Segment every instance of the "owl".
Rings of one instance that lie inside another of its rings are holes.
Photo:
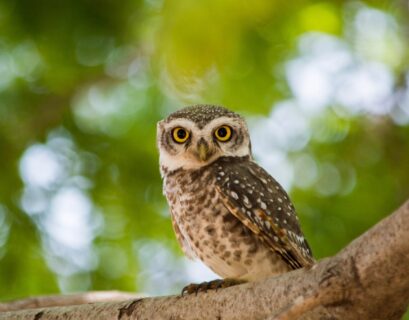
[[[188,285],[183,292],[191,293],[214,288],[224,287],[248,281],[255,281],[303,267],[310,267],[314,262],[311,250],[301,230],[294,207],[288,195],[278,182],[254,161],[251,150],[251,143],[248,129],[245,120],[239,115],[223,107],[208,105],[196,105],[182,109],[171,114],[157,124],[157,141],[161,174],[163,179],[163,190],[169,204],[174,231],[184,253],[191,259],[198,258],[223,279],[206,283]]]

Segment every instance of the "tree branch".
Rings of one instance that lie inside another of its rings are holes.
[[[310,319],[379,320],[383,319],[396,320],[402,317],[409,303],[409,201],[398,210],[351,243],[334,257],[323,259],[310,269],[297,270],[259,282],[249,283],[221,290],[182,297],[177,296],[137,299],[119,302],[97,303],[65,307],[34,309],[0,313],[0,319],[28,319],[32,320],[61,319],[184,319],[188,320],[199,319],[254,319],[259,320]]]
[[[78,293],[79,294],[62,295],[38,296],[15,301],[0,303],[0,312],[11,311],[15,311],[25,309],[46,308],[60,306],[68,306],[99,302],[106,302],[121,301],[129,299],[137,299],[142,297],[141,295],[130,293],[115,291],[92,291],[94,292]]]

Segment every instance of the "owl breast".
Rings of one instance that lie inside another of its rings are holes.
[[[269,248],[258,238],[224,206],[216,190],[216,169],[213,164],[196,171],[180,170],[164,176],[164,191],[171,209],[171,214],[176,235],[185,253],[192,258],[199,258],[216,273],[224,278],[232,278],[253,281],[291,270],[280,256]]]

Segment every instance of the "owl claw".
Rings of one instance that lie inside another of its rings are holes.
[[[244,283],[246,281],[235,279],[231,279],[227,278],[229,279],[217,279],[212,281],[200,283],[198,284],[190,284],[186,286],[182,289],[181,295],[183,296],[185,295],[189,295],[194,293],[196,295],[200,292],[206,292],[209,290],[213,290],[217,291],[219,289],[225,288],[236,285]]]

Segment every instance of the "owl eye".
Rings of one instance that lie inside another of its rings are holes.
[[[230,139],[232,134],[232,128],[226,125],[223,125],[216,129],[215,133],[214,134],[217,139],[218,140],[222,142],[226,142]]]
[[[183,143],[187,141],[189,137],[189,132],[183,128],[179,127],[172,129],[172,136],[175,142],[179,143]]]

